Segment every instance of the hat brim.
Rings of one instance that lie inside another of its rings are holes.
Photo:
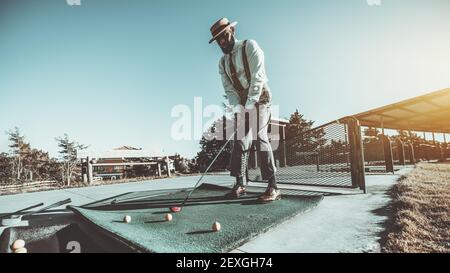
[[[214,37],[210,39],[209,44],[210,44],[216,40],[223,32],[231,27],[233,27],[237,25],[238,23],[239,22],[235,22],[231,23],[227,26],[214,36],[212,36]]]

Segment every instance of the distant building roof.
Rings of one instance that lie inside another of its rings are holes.
[[[271,119],[271,123],[274,124],[285,125],[289,124],[290,121],[286,119],[282,118],[272,117]]]
[[[95,150],[89,149],[87,150],[83,150],[77,151],[77,158],[85,158],[88,156],[92,158],[101,158],[105,159],[105,158],[109,159],[116,158],[162,158],[168,155],[162,151],[157,151],[138,149],[115,149],[107,151]]]
[[[142,150],[142,148],[137,148],[129,146],[122,146],[114,149],[115,150]]]

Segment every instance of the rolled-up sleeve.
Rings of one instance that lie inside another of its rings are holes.
[[[221,76],[222,82],[225,92],[227,98],[230,105],[233,107],[240,105],[240,98],[237,91],[234,88],[230,80],[230,79],[226,73],[225,68],[223,64],[224,57],[223,56],[219,63],[219,72]]]
[[[249,86],[249,90],[248,97],[245,107],[248,109],[252,109],[259,100],[262,93],[263,88],[264,84],[268,81],[265,70],[264,61],[264,53],[257,43],[257,42],[253,40],[249,40],[246,48],[248,59],[249,66],[251,74],[251,81]]]

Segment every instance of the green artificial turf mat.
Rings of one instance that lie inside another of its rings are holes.
[[[97,207],[70,207],[74,211],[90,224],[99,227],[105,232],[119,238],[131,247],[146,252],[174,253],[193,252],[204,252],[208,253],[221,252],[227,252],[237,248],[252,238],[289,219],[297,214],[314,208],[322,199],[321,195],[312,196],[294,195],[283,195],[282,200],[265,204],[256,201],[261,192],[250,193],[239,199],[232,199],[227,196],[230,189],[225,187],[202,184],[191,196],[185,207],[178,213],[171,213],[169,209],[170,206],[180,204],[186,195],[186,191],[179,191],[157,196],[144,197],[137,199],[124,199],[114,204],[103,204]],[[216,220],[221,224],[222,230],[218,232],[212,232],[212,225]],[[166,212],[173,215],[173,221],[168,222],[164,220]],[[122,218],[126,215],[130,215],[132,219],[131,223],[124,223]]]

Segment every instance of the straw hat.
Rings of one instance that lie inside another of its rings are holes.
[[[212,35],[213,36],[209,42],[210,43],[211,43],[216,40],[216,38],[220,36],[222,33],[228,29],[237,25],[237,22],[234,22],[230,23],[230,21],[226,18],[222,18],[215,23],[214,23],[210,30]]]

